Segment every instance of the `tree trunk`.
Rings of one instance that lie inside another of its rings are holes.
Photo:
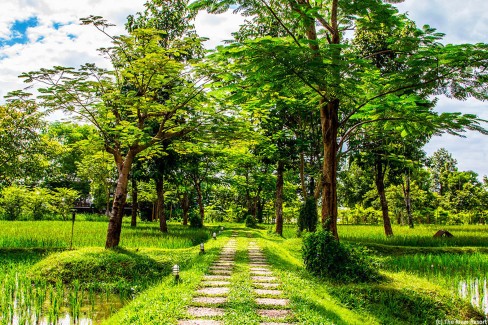
[[[188,225],[188,220],[189,206],[189,197],[188,192],[185,191],[183,195],[183,197],[181,201],[181,204],[183,212],[183,225]]]
[[[281,159],[278,162],[277,170],[276,193],[275,204],[276,226],[275,232],[281,236],[283,232],[283,187],[284,183],[283,179],[284,169],[284,163]]]
[[[380,198],[380,202],[382,211],[383,220],[385,235],[388,236],[393,236],[393,232],[389,215],[387,199],[386,200],[384,181],[385,174],[384,172],[383,165],[380,159],[376,159],[375,164],[375,182],[378,194]]]
[[[410,228],[414,228],[413,218],[412,214],[411,203],[411,194],[410,179],[410,175],[405,175],[405,184],[403,184],[403,188],[405,205],[407,213],[407,217],[408,223]]]
[[[106,209],[105,213],[107,217],[110,217],[110,187],[107,187],[106,194]]]
[[[258,224],[259,223],[263,223],[264,220],[263,220],[264,200],[260,197],[257,203],[257,212],[256,216]]]
[[[164,192],[164,179],[161,175],[156,181],[157,203],[157,209],[156,207],[157,214],[160,224],[160,231],[166,233],[168,232],[166,217],[165,213]]]
[[[308,196],[305,182],[305,172],[304,174],[305,164],[304,153],[302,152],[300,152],[300,163],[299,170],[301,187],[303,199],[305,202]]]
[[[138,205],[138,194],[137,181],[132,177],[131,181],[132,189],[132,203],[131,222],[131,227],[136,227],[137,223]]]
[[[199,206],[199,210],[202,223],[203,226],[204,222],[204,210],[203,199],[202,194],[200,181],[195,176],[194,181],[194,182],[197,194],[197,201]]]
[[[119,174],[115,191],[111,215],[109,219],[109,223],[107,233],[106,243],[105,248],[112,248],[119,245],[122,225],[122,221],[127,194],[127,189],[130,171],[132,166],[133,158],[133,153],[129,152],[124,160],[121,159],[117,164]]]
[[[339,100],[335,99],[327,104],[321,100],[321,123],[323,150],[323,154],[322,179],[321,183],[322,187],[322,200],[321,219],[323,228],[330,231],[336,239],[338,239],[337,224],[337,217],[338,215],[337,206],[337,137],[339,124],[337,114],[339,106]]]

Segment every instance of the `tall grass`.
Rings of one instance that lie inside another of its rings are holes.
[[[488,247],[488,225],[474,225],[452,226],[428,225],[419,225],[412,229],[405,226],[393,225],[394,236],[390,237],[385,237],[383,226],[376,226],[366,225],[362,226],[352,225],[342,225],[338,227],[339,237],[344,240],[365,244],[378,244],[396,246],[427,247]],[[455,236],[451,238],[434,238],[433,235],[440,229],[447,230]]]
[[[71,222],[59,221],[0,221],[0,248],[59,248],[64,249],[69,247],[71,232]],[[139,223],[137,227],[132,228],[128,222],[124,222],[122,232],[120,245],[124,247],[178,248],[184,248],[196,245],[207,240],[210,235],[209,230],[203,229],[193,229],[177,224],[169,224],[169,233],[160,233],[158,223]],[[76,221],[74,227],[73,247],[77,248],[95,246],[103,247],[106,239],[107,222]]]

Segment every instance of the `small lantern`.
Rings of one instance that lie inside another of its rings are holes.
[[[223,225],[222,227],[221,225],[221,231],[225,230],[224,229]]]
[[[204,254],[205,252],[204,248],[204,244],[203,241],[200,245],[200,254]]]
[[[215,239],[215,241],[217,236],[216,232],[213,232],[213,236],[212,234],[213,239]]]
[[[172,269],[173,274],[175,277],[176,282],[178,279],[179,281],[179,275],[180,267],[176,264],[175,264]]]

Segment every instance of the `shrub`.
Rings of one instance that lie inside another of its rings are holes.
[[[306,230],[310,232],[315,232],[318,220],[317,206],[316,201],[314,197],[308,197],[300,209],[298,220],[298,224],[299,232]]]
[[[0,204],[3,211],[3,218],[7,220],[15,220],[19,219],[22,215],[26,207],[26,201],[29,196],[29,192],[27,188],[20,186],[13,185],[5,188],[1,190]]]
[[[257,221],[252,215],[248,214],[245,219],[245,223],[246,227],[253,228],[255,228],[257,225]]]
[[[202,220],[198,212],[194,210],[192,210],[189,215],[189,219],[190,227],[193,228],[202,228],[203,226]]]
[[[380,275],[375,268],[375,264],[365,248],[362,248],[343,244],[336,240],[329,231],[320,230],[316,232],[306,234],[303,241],[302,254],[305,266],[308,271],[317,276],[343,282],[365,282],[376,281],[380,279]]]

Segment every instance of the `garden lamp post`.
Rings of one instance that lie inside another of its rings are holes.
[[[178,281],[179,279],[179,273],[180,269],[179,265],[175,264],[172,269],[173,274],[175,278],[175,281]]]
[[[205,252],[204,248],[204,244],[203,241],[200,245],[200,254],[204,254]]]
[[[212,236],[214,240],[215,238],[215,241],[217,236],[216,232],[213,232]]]
[[[72,228],[70,242],[70,248],[69,248],[71,251],[72,247],[74,232],[74,226],[76,213],[76,209],[74,208],[71,209],[72,215]]]

